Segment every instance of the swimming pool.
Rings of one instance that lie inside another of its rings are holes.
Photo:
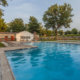
[[[38,48],[32,49],[22,50],[10,51],[6,52],[6,55],[13,72],[16,79],[17,80],[80,80],[80,45],[74,44],[65,44],[50,42],[42,42],[38,43],[33,43],[29,45],[33,45],[38,46]]]

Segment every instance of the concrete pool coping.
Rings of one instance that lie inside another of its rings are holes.
[[[15,78],[13,74],[12,70],[10,66],[6,56],[5,53],[6,51],[19,50],[27,49],[34,48],[38,48],[34,46],[30,46],[26,45],[28,46],[22,46],[10,47],[0,48],[0,80],[15,80]],[[50,42],[63,43],[67,43],[71,44],[69,43],[74,44],[80,44],[80,41],[74,42],[72,42],[68,41],[70,42],[64,41],[39,41],[42,42]]]
[[[22,47],[16,46],[18,47],[10,47],[0,48],[0,71],[1,69],[0,74],[0,80],[16,80],[14,76],[11,68],[8,61],[6,56],[5,53],[6,51],[17,50],[29,49],[34,48],[38,48],[35,46],[20,46]]]

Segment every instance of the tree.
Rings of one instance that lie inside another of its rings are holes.
[[[80,31],[78,31],[78,34],[80,34]]]
[[[41,36],[42,36],[46,34],[46,29],[41,26],[40,25],[39,34]]]
[[[4,6],[4,7],[8,5],[7,1],[5,0],[0,0],[0,5]],[[0,7],[0,19],[3,15],[3,11]]]
[[[0,5],[5,6],[9,5],[8,4],[6,0],[0,0]],[[0,9],[0,19],[3,15],[3,11],[4,10]]]
[[[29,27],[28,24],[25,24],[25,29],[27,32]]]
[[[47,34],[46,32],[47,36],[52,36],[53,34],[52,35],[53,31],[51,30],[47,30]]]
[[[71,32],[73,34],[78,34],[78,30],[75,28],[73,28]]]
[[[36,32],[39,33],[39,25],[38,21],[35,17],[31,16],[30,17],[29,22],[28,27],[29,25],[28,30],[32,33]]]
[[[13,32],[17,32],[24,31],[25,30],[25,26],[23,20],[21,18],[17,18],[11,22],[10,23],[9,25],[10,29],[9,30]]]
[[[6,0],[0,0],[0,5],[5,6],[9,5],[8,4]]]
[[[5,20],[0,18],[0,32],[5,32],[7,29],[7,24],[3,21]]]
[[[50,7],[48,9],[45,13],[43,17],[43,22],[44,20],[45,26],[47,26],[49,28],[53,28],[51,29],[55,30],[55,37],[56,35],[55,39],[57,39],[57,33],[59,29],[63,27],[67,28],[70,27],[70,24],[72,21],[71,17],[73,16],[71,12],[72,12],[73,9],[72,9],[70,4],[66,4],[66,3],[63,5],[56,5],[58,4],[53,5]]]
[[[67,30],[65,33],[65,35],[71,34],[71,31]]]
[[[0,10],[0,18],[2,18],[3,14],[3,12],[1,8]]]
[[[0,8],[0,32],[5,32],[7,29],[7,24],[5,23],[3,17],[2,19],[3,14],[3,10]],[[8,4],[6,0],[0,0],[0,5],[1,7],[1,5],[5,7],[5,6],[9,5]]]
[[[61,36],[62,35],[64,34],[63,30],[59,30],[58,32]]]

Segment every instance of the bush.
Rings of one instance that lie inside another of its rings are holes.
[[[1,43],[0,42],[0,47],[5,47],[5,45]]]
[[[71,32],[73,34],[78,34],[78,30],[75,28],[73,28]]]
[[[68,34],[63,36],[65,37],[68,36],[66,37],[70,36],[72,37],[75,36],[80,36],[80,34]]]

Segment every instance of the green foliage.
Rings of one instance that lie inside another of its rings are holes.
[[[39,31],[40,29],[39,34],[41,36],[42,36],[46,33],[44,28],[41,26],[40,25]]]
[[[65,35],[71,34],[71,31],[67,30],[65,33]]]
[[[8,4],[6,0],[0,0],[0,5],[5,6],[9,5]],[[3,11],[0,7],[0,19],[3,15]]]
[[[64,34],[63,30],[60,30],[58,31],[59,35],[63,35]]]
[[[50,30],[46,30],[46,29],[42,27],[44,26],[40,26],[40,28],[39,35],[42,36],[46,35],[47,36],[53,36],[54,32],[55,31]]]
[[[73,34],[78,34],[78,30],[75,28],[73,28],[71,32]]]
[[[5,47],[5,45],[1,43],[0,42],[0,47]]]
[[[5,47],[5,45],[1,43],[0,42],[0,47]]]
[[[7,6],[8,5],[7,0],[0,0],[0,5],[5,6]]]
[[[39,35],[42,36],[45,34],[46,34],[46,29],[42,26],[44,25],[40,24],[39,31]]]
[[[45,27],[49,28],[53,28],[51,29],[55,30],[55,34],[56,33],[55,35],[57,36],[57,30],[63,27],[68,28],[66,27],[70,27],[70,24],[72,21],[71,17],[73,16],[71,12],[72,12],[72,9],[70,4],[66,4],[66,3],[63,5],[56,5],[58,4],[53,5],[50,7],[48,9],[45,13],[43,17],[43,20],[45,24]]]
[[[78,31],[78,34],[80,34],[80,31]]]
[[[17,32],[24,31],[25,30],[25,26],[23,20],[20,18],[16,18],[16,19],[9,23],[9,27],[10,29],[9,30],[13,32]]]
[[[76,28],[73,28],[70,32],[70,30],[65,31],[65,35],[75,36],[79,35],[80,30],[79,32]]]
[[[28,27],[29,25],[28,30],[32,33],[36,32],[39,33],[39,28],[40,26],[37,19],[35,17],[31,16],[30,17],[29,22]]]
[[[67,36],[68,37],[79,36],[80,36],[80,34],[68,34],[63,36],[66,37]]]
[[[7,24],[3,21],[5,20],[0,18],[0,32],[5,32],[7,29]]]
[[[55,33],[51,30],[47,30],[47,34],[46,32],[47,36],[53,36],[53,33]]]
[[[3,10],[1,8],[0,10],[0,18],[2,18],[3,14]]]
[[[25,30],[29,31],[28,30],[29,26],[27,25],[29,24],[25,24]]]
[[[4,14],[3,15],[3,10],[0,8],[0,32],[2,32],[6,31],[7,27],[6,22],[5,24],[4,19],[2,19],[2,17]],[[7,6],[8,4],[6,0],[0,0],[0,6],[2,5],[3,6]]]

